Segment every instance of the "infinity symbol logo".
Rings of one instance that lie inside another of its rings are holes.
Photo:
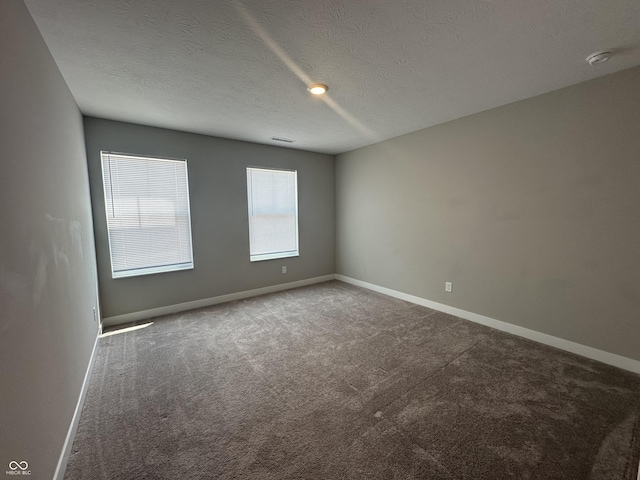
[[[18,469],[23,470],[27,470],[28,468],[28,463],[25,461],[20,462],[12,461],[8,465],[11,470],[16,470]]]

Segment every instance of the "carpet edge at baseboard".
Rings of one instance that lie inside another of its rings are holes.
[[[336,274],[335,279],[351,284],[430,308],[499,330],[563,350],[635,373],[640,374],[640,361],[567,340],[489,317],[450,306],[412,295],[342,275]]]
[[[177,304],[164,306],[110,317],[103,318],[103,327],[109,327],[147,319],[154,317],[176,313],[242,299],[314,284],[336,279],[334,273],[322,276],[314,277],[297,281],[273,285],[245,291],[228,294]]]
[[[98,343],[100,337],[99,332],[96,337],[92,351],[82,384],[77,404],[68,430],[53,478],[53,480],[63,480],[73,444],[80,420],[82,411],[85,401],[91,375],[95,361]]]
[[[353,278],[339,274],[329,274],[322,276],[245,291],[188,302],[103,318],[103,325],[108,327],[143,320],[153,317],[180,312],[246,298],[328,281],[335,279],[427,307],[503,331],[610,365],[635,373],[640,374],[640,361],[533,330],[472,312],[453,307]]]

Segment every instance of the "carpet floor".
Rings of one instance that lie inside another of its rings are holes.
[[[456,479],[635,480],[640,458],[640,376],[423,307],[339,282],[335,281],[153,319],[147,328],[101,338],[83,412],[64,479],[347,479]]]

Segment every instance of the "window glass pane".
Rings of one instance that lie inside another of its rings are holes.
[[[101,152],[104,186],[106,215],[111,257],[113,278],[193,268],[187,168],[186,160],[170,160]]]
[[[248,210],[249,218],[250,254],[251,261],[294,256],[298,255],[297,181],[297,171],[274,170],[255,168],[247,168]]]

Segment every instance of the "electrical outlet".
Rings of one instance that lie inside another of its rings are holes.
[[[96,307],[93,307],[93,319],[96,323],[98,320],[97,315],[97,311]]]
[[[282,274],[286,274],[287,272],[287,266],[282,266]]]
[[[452,282],[445,282],[445,291],[451,293],[452,291]]]

